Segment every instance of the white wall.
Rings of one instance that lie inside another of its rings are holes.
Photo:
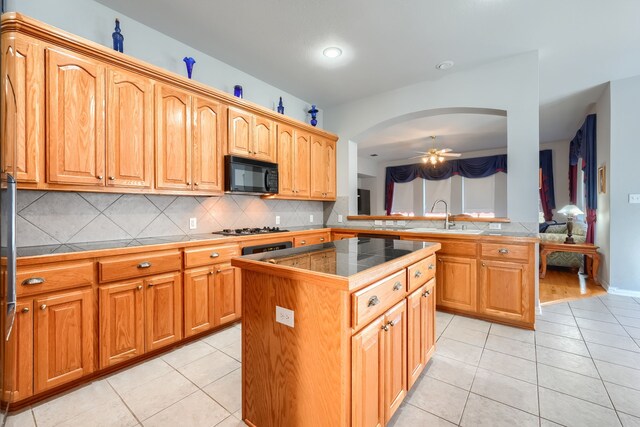
[[[595,244],[599,246],[599,250],[601,254],[601,261],[599,275],[600,282],[608,289],[610,282],[611,256],[610,221],[611,217],[610,212],[610,198],[612,190],[610,178],[611,166],[611,160],[610,156],[611,146],[611,91],[608,84],[596,105],[597,147],[597,158],[598,166],[606,166],[607,180],[607,187],[605,193],[598,193],[597,206],[597,216],[595,236]]]
[[[356,175],[357,171],[348,169],[350,149],[345,141],[355,142],[360,134],[381,123],[418,112],[441,108],[469,107],[474,108],[491,108],[506,111],[509,161],[508,214],[512,220],[533,223],[537,222],[537,211],[539,128],[539,113],[538,52],[531,52],[477,67],[471,70],[450,73],[435,81],[427,81],[357,100],[329,109],[325,113],[325,126],[339,135],[341,140],[338,145],[338,195],[349,198],[349,213],[356,212],[356,179],[350,177]]]
[[[238,84],[242,85],[245,99],[274,110],[281,95],[282,96],[286,115],[308,123],[310,119],[306,112],[311,107],[309,103],[214,58],[209,56],[122,14],[91,0],[6,0],[6,10],[19,12],[23,14],[105,46],[111,47],[115,18],[119,17],[124,38],[124,53],[172,72],[186,76],[186,68],[182,59],[186,56],[192,56],[196,61],[192,79],[229,93],[233,92],[234,85]],[[318,112],[318,127],[323,127],[323,111]],[[215,15],[212,19],[212,25],[215,25]]]
[[[637,163],[640,158],[640,146],[638,139],[640,132],[640,120],[638,120],[638,101],[640,97],[640,76],[610,82],[611,123],[610,144],[609,186],[610,192],[610,289],[617,292],[630,292],[640,297],[640,204],[628,204],[628,194],[640,193],[640,168]]]

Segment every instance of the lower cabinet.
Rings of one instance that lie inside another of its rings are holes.
[[[241,317],[241,290],[240,269],[233,267],[229,264],[215,266],[216,268],[214,276],[214,325],[217,326],[235,321]]]
[[[477,307],[477,262],[475,258],[438,255],[437,276],[437,304],[442,307],[465,311],[476,311]]]
[[[479,298],[479,313],[492,316],[506,321],[533,322],[531,313],[533,312],[532,305],[534,303],[533,286],[529,281],[529,265],[521,263],[487,260],[482,260],[480,269]]]
[[[399,407],[407,392],[407,306],[404,299],[373,321],[369,325],[352,337],[352,425],[366,427],[384,426]]]
[[[99,294],[100,326],[100,367],[105,368],[175,342],[182,338],[182,282],[180,273],[162,274],[132,281],[100,286]]]
[[[0,378],[2,378],[2,400],[8,402],[12,402],[24,399],[33,395],[33,339],[34,333],[33,306],[33,302],[30,298],[29,300],[17,302],[15,319],[10,338],[6,344],[4,364]]]
[[[408,379],[408,389],[410,389],[423,371],[431,357],[435,349],[435,280],[433,279],[426,284],[412,293],[407,298],[407,324],[408,332],[407,347]]]

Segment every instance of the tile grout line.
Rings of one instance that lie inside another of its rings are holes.
[[[141,420],[139,420],[137,416],[124,399],[111,383],[108,381],[107,376],[104,380],[114,392],[118,397],[123,404],[132,415],[134,418],[138,423],[140,425],[142,424]]]

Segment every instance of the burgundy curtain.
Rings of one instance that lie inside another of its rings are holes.
[[[592,114],[587,116],[586,120],[578,131],[570,144],[569,169],[570,195],[571,203],[576,204],[577,182],[577,170],[579,159],[582,159],[581,167],[584,172],[585,188],[586,214],[586,219],[588,228],[586,238],[587,243],[593,243],[595,236],[595,223],[597,219],[596,211],[597,207],[597,170],[596,147],[596,115]]]

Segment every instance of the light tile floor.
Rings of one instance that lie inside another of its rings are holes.
[[[437,312],[437,350],[431,362],[390,423],[392,427],[439,426],[599,426],[640,426],[640,299],[609,295],[545,306],[537,319],[537,332],[527,331],[444,313]],[[28,409],[9,418],[7,426],[207,426],[241,426],[240,325],[235,325],[188,345]]]

